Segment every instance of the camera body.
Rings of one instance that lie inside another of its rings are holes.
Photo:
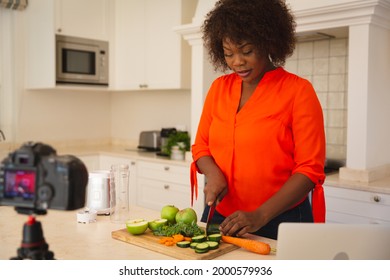
[[[18,212],[29,214],[33,213],[38,214],[46,214],[47,209],[68,210],[75,210],[84,207],[86,188],[88,181],[88,173],[87,169],[81,160],[74,156],[70,155],[58,156],[53,148],[45,144],[39,143],[28,142],[12,153],[0,163],[0,205],[14,206]]]

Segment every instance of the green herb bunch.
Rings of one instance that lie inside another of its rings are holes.
[[[177,223],[172,225],[166,225],[158,228],[158,229],[153,232],[154,235],[159,236],[171,236],[177,234],[181,234],[187,237],[191,237],[203,234],[206,232],[203,229],[198,226],[196,222],[189,224],[181,222]]]

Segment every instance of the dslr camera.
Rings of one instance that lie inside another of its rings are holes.
[[[68,210],[75,210],[83,207],[85,203],[85,198],[86,188],[88,181],[88,173],[87,169],[81,160],[74,156],[70,155],[57,156],[56,151],[51,146],[41,143],[27,142],[2,161],[0,165],[0,205],[9,206],[14,206],[18,213],[27,214],[47,214],[47,209]]]

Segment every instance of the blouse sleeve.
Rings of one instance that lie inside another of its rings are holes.
[[[296,163],[293,173],[301,173],[307,176],[316,184],[322,184],[325,178],[324,172],[325,154],[325,138],[323,114],[322,109],[314,89],[310,83],[306,82],[302,87],[301,91],[296,95],[293,106],[292,128],[295,146],[294,156]]]
[[[212,103],[213,95],[214,90],[212,85],[207,95],[205,100],[204,105],[200,119],[196,136],[194,143],[192,146],[192,155],[195,162],[201,157],[206,156],[212,156],[209,147],[209,130],[212,120]]]

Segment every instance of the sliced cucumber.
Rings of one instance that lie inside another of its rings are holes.
[[[208,249],[206,249],[202,250],[198,249],[195,248],[195,252],[201,254],[206,253],[210,250]]]
[[[219,242],[213,241],[207,241],[205,242],[209,245],[209,249],[212,250],[217,249],[219,246]]]
[[[176,245],[181,248],[186,248],[190,247],[191,242],[189,241],[179,241],[181,242],[177,242]]]
[[[217,233],[218,234],[214,234],[208,235],[208,240],[211,241],[220,242],[222,238],[222,235]]]
[[[194,248],[200,250],[209,249],[209,247],[210,247],[208,243],[204,242],[200,243],[198,243],[196,247]]]
[[[198,243],[195,248],[195,252],[198,253],[205,253],[209,251],[210,247],[208,243],[204,242],[200,243]]]
[[[192,242],[201,243],[205,241],[206,241],[206,236],[204,235],[200,235],[192,237]]]
[[[195,247],[200,243],[196,242],[191,242],[190,244],[190,248],[195,249]]]

